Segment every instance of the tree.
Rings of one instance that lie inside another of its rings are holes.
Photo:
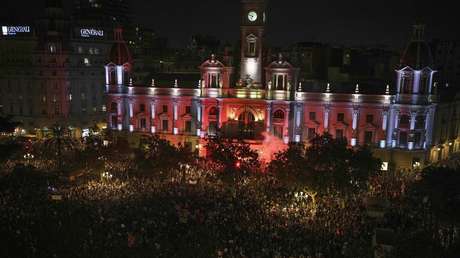
[[[39,153],[47,158],[55,159],[58,165],[58,169],[62,169],[65,161],[70,162],[75,156],[75,152],[79,147],[78,141],[71,137],[68,129],[61,125],[55,124],[51,129],[51,133],[50,137],[44,140],[40,145],[38,149]]]
[[[176,146],[172,145],[169,141],[160,138],[159,136],[155,135],[145,140],[141,145],[141,150],[142,150],[140,154],[147,167],[155,170],[166,171],[170,171],[179,168],[181,164],[189,163],[193,161],[195,156],[189,149],[182,145]]]
[[[431,166],[426,168],[422,171],[422,176],[421,180],[415,182],[410,189],[410,195],[415,201],[417,205],[421,210],[420,213],[424,215],[425,224],[431,227],[425,230],[435,231],[438,234],[443,231],[442,235],[443,241],[448,246],[453,245],[457,237],[455,232],[460,225],[460,172],[456,169],[444,167]]]
[[[275,153],[274,158],[270,163],[268,167],[268,171],[282,182],[289,185],[306,184],[308,183],[309,175],[311,175],[310,171],[307,166],[305,156],[306,146],[302,143],[291,143],[286,150],[281,152]]]
[[[381,161],[373,157],[369,149],[363,147],[355,149],[348,147],[346,139],[334,139],[330,134],[326,133],[312,138],[308,147],[302,144],[291,144],[287,150],[277,153],[274,159],[269,166],[269,171],[275,174],[280,180],[287,180],[294,184],[302,184],[315,191],[321,193],[325,193],[331,190],[346,193],[364,188],[371,174],[379,170]]]
[[[236,181],[239,174],[248,174],[257,171],[260,167],[259,154],[251,148],[250,145],[240,140],[236,141],[229,139],[218,137],[214,138],[210,138],[207,140],[206,149],[208,154],[208,158],[221,166],[224,177],[229,175]]]

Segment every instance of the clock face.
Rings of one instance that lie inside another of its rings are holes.
[[[248,20],[252,22],[256,21],[258,17],[257,13],[254,11],[250,11],[248,14]]]

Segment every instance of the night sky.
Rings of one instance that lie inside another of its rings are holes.
[[[301,41],[315,41],[351,45],[386,45],[399,49],[406,43],[411,31],[411,27],[417,16],[422,18],[427,25],[427,38],[460,39],[460,31],[457,26],[460,22],[458,9],[453,7],[453,2],[448,0],[428,1],[398,0],[354,0],[350,1],[338,0],[271,0],[268,15],[267,39],[273,46],[282,46]],[[240,0],[131,0],[134,20],[158,32],[160,36],[169,38],[173,46],[183,46],[188,43],[191,35],[196,34],[208,34],[213,35],[220,39],[233,43],[237,41],[239,36],[239,30]],[[16,16],[25,20],[36,15],[36,11],[42,4],[40,0],[7,0],[0,12],[0,17]],[[19,9],[27,5],[28,9]],[[67,0],[68,6],[72,0]]]

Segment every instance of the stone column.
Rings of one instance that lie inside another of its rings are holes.
[[[352,121],[352,131],[351,146],[356,146],[358,142],[358,132],[357,127],[358,129],[359,107],[355,107],[353,108]]]
[[[177,126],[178,114],[178,100],[174,99],[176,100],[173,100],[173,134],[176,135],[179,133],[179,130]]]
[[[325,132],[329,132],[329,118],[330,108],[327,104],[324,109],[324,119],[323,124],[324,122],[324,130]]]
[[[155,120],[156,116],[155,101],[154,99],[151,103],[150,108],[151,106],[151,124],[150,122],[151,128],[151,133],[156,133]]]
[[[379,143],[379,147],[383,149],[384,148],[386,148],[386,140],[385,140],[387,136],[388,120],[389,111],[388,110],[384,110],[383,112],[382,123],[382,127],[381,127],[383,131],[384,135],[383,134],[383,138]]]
[[[295,142],[299,142],[301,141],[302,123],[303,106],[302,103],[296,103],[295,106],[296,110],[295,111],[295,121],[294,138]]]
[[[394,128],[392,138],[392,143],[391,143],[393,148],[395,148],[398,143],[399,124],[399,111],[395,111],[394,122]]]
[[[129,100],[129,131],[132,132],[134,131],[133,119],[134,115],[134,104],[132,100]]]
[[[269,134],[271,131],[272,124],[271,126],[272,120],[272,104],[269,100],[269,102],[267,102],[266,113],[266,130]]]
[[[286,108],[286,112],[285,116],[284,127],[283,139],[285,144],[288,144],[290,140],[289,137],[289,123],[290,107]]]

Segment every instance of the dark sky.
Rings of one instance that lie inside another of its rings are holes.
[[[410,33],[411,27],[417,16],[422,18],[427,25],[427,38],[460,39],[460,31],[458,27],[460,23],[458,8],[454,8],[454,1],[450,0],[427,1],[399,0],[271,0],[268,13],[267,38],[272,45],[281,46],[300,41],[316,41],[352,45],[367,45],[384,44],[399,49],[406,43]],[[185,45],[192,34],[211,34],[225,41],[234,42],[238,40],[240,7],[239,0],[130,0],[134,18],[138,22],[157,31],[162,36],[169,38],[171,43],[176,46]],[[7,0],[0,12],[0,17],[5,16],[5,10],[11,15],[19,17],[30,17],[35,15],[38,8],[41,4],[39,0]]]

